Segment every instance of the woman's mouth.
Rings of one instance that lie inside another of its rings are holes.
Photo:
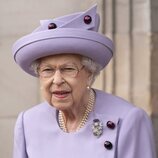
[[[64,98],[68,97],[68,95],[72,92],[68,91],[53,91],[53,96],[59,99],[66,99]]]

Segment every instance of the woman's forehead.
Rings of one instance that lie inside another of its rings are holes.
[[[57,65],[59,64],[60,65],[68,63],[74,63],[79,64],[81,61],[81,57],[80,55],[70,54],[58,54],[60,55],[55,55],[49,56],[42,58],[41,59],[41,64],[44,63],[46,63],[56,65],[57,63]]]
[[[81,56],[80,55],[70,54],[60,54],[58,55],[53,55],[42,58],[41,59],[41,63],[45,62],[44,63],[48,62],[49,64],[49,62],[52,63],[58,63],[58,62],[62,63],[69,62],[74,62],[72,63],[76,62],[77,62],[77,63],[81,61]]]

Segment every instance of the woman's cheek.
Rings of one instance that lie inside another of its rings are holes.
[[[42,91],[42,95],[46,101],[50,103],[51,98],[51,94],[48,90],[44,88]]]
[[[45,82],[47,81],[41,81],[41,91],[42,95],[46,101],[50,103],[51,101],[51,91],[50,93],[51,82],[49,81]]]

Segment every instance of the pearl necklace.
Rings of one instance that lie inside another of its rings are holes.
[[[83,127],[86,123],[88,119],[88,117],[93,108],[93,106],[95,99],[95,95],[93,90],[90,90],[90,94],[87,106],[84,114],[83,117],[76,130],[77,131]],[[63,115],[62,111],[59,111],[58,119],[60,128],[65,132],[68,132],[68,130],[66,126],[66,125],[65,121],[66,122]]]

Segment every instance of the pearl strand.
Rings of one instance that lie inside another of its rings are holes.
[[[93,90],[90,90],[90,94],[87,106],[84,114],[83,117],[76,130],[77,131],[83,127],[86,123],[88,119],[88,117],[93,108],[94,101],[95,99],[95,95]],[[64,122],[66,122],[63,116],[62,111],[59,111],[59,116],[58,117],[59,121],[59,125],[61,129],[65,132],[68,132],[66,125],[66,123]]]

